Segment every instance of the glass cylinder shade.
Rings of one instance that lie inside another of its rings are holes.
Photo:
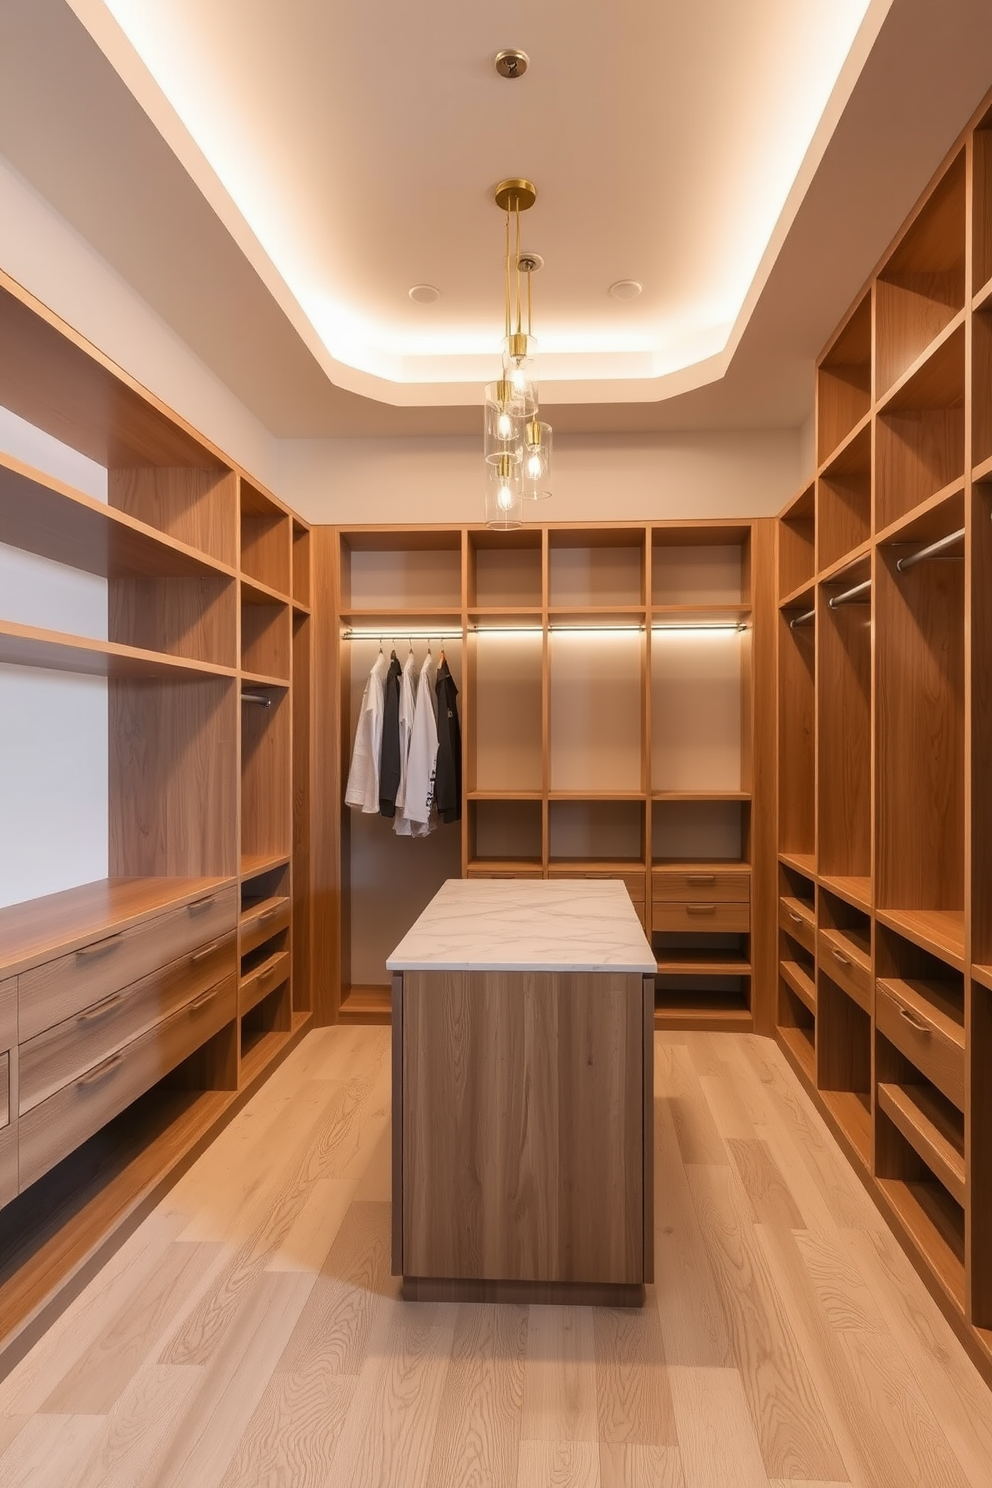
[[[486,386],[484,420],[484,452],[487,463],[499,465],[508,456],[515,464],[522,458],[523,427],[521,419],[513,408],[511,390],[508,382],[501,380]]]
[[[537,420],[530,420],[525,424],[522,469],[522,484],[525,499],[536,500],[548,499],[551,495],[552,429],[548,423]]]
[[[534,377],[534,365],[530,356],[513,356],[504,353],[503,379],[510,389],[509,400],[510,410],[517,416],[523,418],[531,418],[536,415],[538,407],[538,395]]]
[[[485,519],[487,527],[499,530],[510,530],[521,526],[523,521],[523,495],[521,481],[521,462],[507,455],[500,462],[490,462],[487,468],[487,485],[485,501]]]

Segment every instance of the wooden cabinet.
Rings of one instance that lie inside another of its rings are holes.
[[[992,1053],[992,795],[986,764],[992,744],[992,321],[992,110],[985,101],[821,357],[817,369],[815,477],[783,511],[779,525],[778,724],[778,839],[780,884],[779,1039],[851,1156],[869,1175],[872,1192],[987,1377],[992,1381],[992,1106],[986,1073]]]
[[[536,525],[508,535],[474,527],[316,529],[312,536],[321,579],[316,617],[331,672],[341,676],[323,711],[321,755],[336,760],[338,799],[342,801],[363,687],[381,644],[403,658],[412,644],[419,668],[429,645],[435,658],[442,645],[459,689],[464,762],[461,828],[443,827],[423,842],[396,840],[385,821],[343,810],[339,831],[330,825],[320,848],[329,895],[319,912],[318,936],[337,951],[337,983],[328,989],[328,1017],[389,1017],[388,953],[448,876],[622,876],[657,950],[657,1024],[771,1030],[774,892],[770,811],[773,710],[766,703],[773,680],[774,552],[769,522],[698,522]]]

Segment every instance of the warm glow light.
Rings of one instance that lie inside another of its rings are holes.
[[[539,479],[543,473],[543,463],[539,454],[533,453],[528,457],[527,464],[527,473],[530,478],[535,480]]]
[[[509,485],[504,483],[499,489],[497,495],[497,503],[501,511],[509,511],[513,505],[514,499],[514,494],[512,489]]]
[[[500,414],[497,423],[497,431],[500,437],[504,439],[510,438],[513,432],[513,422],[509,414],[505,413]]]

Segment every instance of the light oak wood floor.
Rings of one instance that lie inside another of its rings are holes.
[[[311,1034],[0,1387],[0,1481],[4,1488],[299,1488],[303,1486],[419,1488],[755,1488],[851,1484],[858,1488],[988,1488],[992,1481],[992,1399],[772,1043],[743,1035],[657,1035],[657,1284],[644,1311],[404,1304],[389,1273],[389,1049],[386,1029],[340,1028]]]

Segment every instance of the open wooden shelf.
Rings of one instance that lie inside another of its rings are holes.
[[[699,975],[750,975],[752,970],[750,960],[734,951],[714,949],[681,949],[657,953],[657,970],[659,974],[684,976]]]
[[[791,989],[815,1017],[816,1011],[816,990],[814,981],[800,963],[793,959],[782,959],[779,964],[780,974]]]
[[[779,862],[794,869],[812,880],[816,875],[816,863],[815,854],[809,854],[780,851],[778,855]]]
[[[343,1023],[357,1022],[361,1024],[388,1024],[391,1020],[391,991],[389,987],[351,987],[344,990],[339,1010],[339,1021]]]
[[[822,887],[865,912],[870,912],[872,907],[872,888],[870,876],[842,875],[833,875],[819,874],[818,881]]]
[[[777,1030],[779,1039],[785,1051],[811,1085],[814,1080],[815,1054],[812,1028],[796,1026],[779,1026]]]
[[[866,1093],[834,1090],[821,1091],[823,1102],[865,1166],[870,1166],[871,1160],[872,1126],[870,1100]]]
[[[118,678],[176,680],[201,680],[235,677],[235,669],[110,642],[0,620],[0,663],[88,675]]]
[[[897,930],[922,948],[943,959],[959,970],[964,970],[964,911],[906,910],[878,909],[875,914],[879,922]]]
[[[964,1207],[966,1193],[963,1116],[955,1112],[956,1120],[948,1115],[953,1109],[947,1101],[934,1101],[933,1094],[925,1085],[880,1083],[878,1087],[878,1106],[893,1123],[957,1202]]]
[[[878,1177],[878,1186],[900,1224],[916,1247],[929,1272],[961,1315],[965,1309],[964,1228],[960,1207],[938,1181],[924,1179],[908,1180]]]

